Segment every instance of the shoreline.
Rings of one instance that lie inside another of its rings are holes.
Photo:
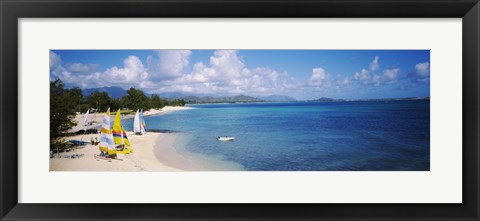
[[[158,138],[154,149],[156,158],[165,165],[180,169],[184,171],[243,171],[245,170],[243,166],[237,163],[224,160],[217,156],[201,154],[189,151],[186,147],[189,140],[188,135],[183,133],[162,133]]]

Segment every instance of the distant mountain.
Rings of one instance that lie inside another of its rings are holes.
[[[115,98],[120,98],[126,95],[126,90],[122,89],[124,88],[116,87],[104,87],[100,88],[93,88],[85,89],[81,92],[84,96],[88,96],[92,93],[96,91],[103,92],[107,92],[110,97]]]
[[[167,93],[162,93],[158,94],[160,97],[165,98],[172,99],[176,99],[184,97],[191,96],[189,95],[184,93],[176,92],[171,92]]]
[[[264,100],[254,97],[243,95],[238,95],[234,96],[220,97],[205,96],[199,97],[201,96],[191,96],[179,97],[179,99],[183,99],[186,103],[190,104],[209,103],[231,103],[252,102],[264,102]]]
[[[260,102],[264,101],[264,100],[254,97],[243,95],[237,95],[232,97],[228,97],[226,98],[232,102]]]
[[[292,97],[281,95],[271,95],[269,96],[264,97],[260,98],[266,101],[273,102],[293,102],[297,100]]]
[[[430,100],[430,97],[407,97],[405,98],[387,98],[373,99],[361,100],[364,101],[394,101],[411,100]]]
[[[428,100],[431,98],[429,97],[416,97],[398,98],[383,98],[365,99],[351,99],[347,100],[343,99],[337,99],[331,98],[323,97],[318,99],[312,100],[308,100],[308,102],[334,102],[353,101],[351,102],[360,101],[394,101],[413,100]]]
[[[321,97],[321,98],[313,100],[309,100],[307,101],[314,102],[331,102],[346,101],[343,99],[336,99],[324,97]]]

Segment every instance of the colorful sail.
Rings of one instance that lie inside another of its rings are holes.
[[[103,119],[102,123],[102,127],[100,137],[99,149],[104,152],[108,153],[110,155],[116,154],[116,150],[113,137],[112,132],[110,129],[110,108],[108,108]]]
[[[129,141],[125,130],[122,124],[121,123],[121,119],[120,110],[117,111],[117,112],[113,126],[113,135],[115,144],[120,145],[118,144],[123,144],[127,146],[131,146]]]
[[[121,116],[120,109],[119,109],[116,114],[114,122],[112,131],[114,140],[114,143],[118,145],[121,144],[123,144],[123,138],[121,120]]]
[[[117,154],[128,154],[132,152],[133,148],[129,147],[131,146],[126,133],[122,124],[121,123],[121,118],[120,109],[119,109],[116,114],[114,122],[112,131],[115,145],[123,145],[119,151],[117,148]]]
[[[143,114],[143,110],[141,110],[140,117],[141,121],[140,130],[141,128],[141,133],[144,134],[146,133],[146,126]]]
[[[122,130],[123,140],[124,144],[128,147],[130,147],[129,149],[133,150],[131,147],[131,145],[129,141],[125,130],[122,124]]]

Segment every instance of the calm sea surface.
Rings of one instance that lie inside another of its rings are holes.
[[[430,100],[415,100],[413,101],[320,102],[270,103],[190,105],[193,109],[174,112],[168,114],[148,117],[145,118],[148,129],[173,130],[182,134],[182,145],[186,151],[198,154],[217,157],[223,160],[241,164],[245,170],[262,171],[424,171],[430,169]],[[215,139],[219,136],[233,136],[237,138],[232,142],[220,142]],[[126,128],[132,128],[132,119],[124,121]]]

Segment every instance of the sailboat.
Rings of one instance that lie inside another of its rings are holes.
[[[144,125],[143,114],[143,110],[141,113],[140,110],[137,110],[136,115],[135,113],[134,121],[133,130],[136,135],[142,135],[146,133]]]
[[[84,132],[80,140],[69,140],[69,142],[76,146],[84,146],[90,143],[82,140],[87,131],[89,125],[91,125],[92,124],[88,122],[89,112],[89,110],[88,109],[84,117],[84,119],[83,126],[86,127],[82,130],[84,130]]]
[[[88,120],[89,114],[90,109],[88,109],[85,115],[83,124],[84,126],[88,126],[89,124]]]
[[[116,112],[116,116],[114,122],[112,131],[113,135],[114,142],[116,146],[117,154],[128,154],[132,152],[133,150],[129,141],[126,133],[122,124],[121,123],[121,118],[120,109]]]
[[[101,152],[101,156],[104,157],[107,155],[112,158],[116,158],[116,154],[117,152],[115,147],[114,138],[111,130],[110,129],[110,108],[108,108],[102,122],[102,127],[101,131],[100,138],[99,148]]]

